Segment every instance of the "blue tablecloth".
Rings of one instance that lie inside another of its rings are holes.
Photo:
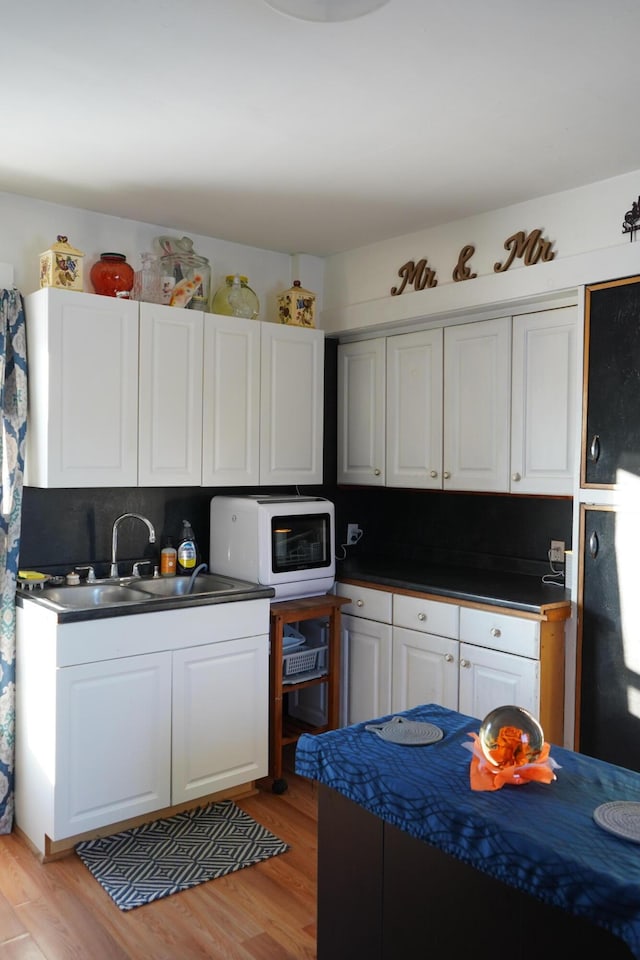
[[[304,734],[297,742],[295,772],[329,786],[377,816],[487,874],[577,916],[585,917],[624,940],[636,958],[640,959],[640,844],[610,834],[593,822],[593,810],[601,804],[613,800],[640,800],[640,774],[551,745],[551,756],[560,766],[552,784],[529,783],[492,792],[472,792],[469,783],[470,754],[461,744],[469,742],[468,731],[479,731],[480,721],[433,704],[412,709],[399,714],[409,719],[434,723],[444,731],[443,740],[419,747],[389,743],[366,729],[364,723],[317,735]],[[368,722],[382,722],[392,715]]]

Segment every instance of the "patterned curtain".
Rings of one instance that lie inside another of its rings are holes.
[[[9,834],[13,828],[14,802],[15,705],[15,664],[16,654],[15,625],[16,621],[15,600],[20,538],[22,494],[27,412],[27,371],[24,308],[22,298],[17,290],[0,290],[0,413],[2,418],[0,433],[0,467],[1,479],[0,502],[0,834]]]

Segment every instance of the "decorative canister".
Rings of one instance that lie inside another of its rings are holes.
[[[51,247],[40,255],[40,287],[54,287],[71,290],[83,291],[83,260],[84,254],[69,244],[66,236],[58,235],[57,240]]]
[[[207,311],[210,297],[211,269],[209,260],[193,251],[193,241],[188,237],[176,238],[169,236],[160,236],[155,242],[163,254],[160,259],[163,287],[165,291],[165,301],[172,305]]]
[[[278,314],[280,323],[315,328],[315,311],[316,295],[302,287],[300,280],[295,280],[292,287],[278,296]]]
[[[129,297],[134,283],[134,269],[127,263],[125,254],[110,252],[105,252],[100,255],[100,260],[94,263],[90,271],[90,278],[96,294],[113,297]]]
[[[133,288],[131,294],[131,298],[137,301],[152,303],[163,303],[162,274],[159,257],[151,253],[143,252],[141,256],[142,265],[140,270],[135,271]]]
[[[259,299],[248,283],[247,277],[236,274],[227,276],[224,284],[216,291],[211,304],[211,312],[224,315],[257,319],[259,312]]]

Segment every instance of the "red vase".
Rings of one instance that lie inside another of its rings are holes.
[[[93,264],[90,273],[90,279],[96,294],[113,297],[128,297],[133,286],[134,280],[134,270],[126,261],[125,255],[119,253],[105,252],[100,255],[100,260]]]

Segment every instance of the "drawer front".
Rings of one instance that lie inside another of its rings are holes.
[[[336,583],[336,595],[350,598],[352,602],[341,607],[342,613],[363,617],[381,622],[392,623],[392,596],[391,592],[361,587],[348,584]]]
[[[506,615],[463,607],[460,613],[460,639],[465,642],[538,660],[540,656],[540,635],[539,622]]]
[[[393,621],[394,625],[432,634],[458,639],[459,635],[459,613],[460,609],[456,604],[452,604],[401,595],[394,595],[393,602]]]

